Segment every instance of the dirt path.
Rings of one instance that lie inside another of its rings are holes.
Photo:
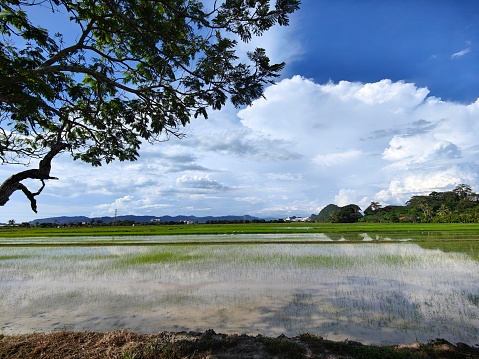
[[[53,359],[94,358],[143,359],[158,358],[171,359],[175,358],[222,359],[243,358],[248,359],[275,358],[430,358],[479,358],[479,347],[471,347],[461,343],[454,345],[443,340],[438,340],[425,344],[418,344],[411,346],[388,346],[380,347],[364,345],[353,341],[335,342],[307,334],[292,338],[281,336],[277,338],[258,336],[216,334],[212,329],[202,333],[164,332],[157,334],[136,334],[127,330],[103,333],[93,332],[57,332],[45,334],[40,333],[10,336],[0,336],[0,358],[38,358]]]

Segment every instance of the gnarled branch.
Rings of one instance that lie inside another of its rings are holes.
[[[57,179],[59,178],[50,176],[51,166],[51,162],[54,157],[68,147],[68,145],[64,143],[57,143],[52,146],[50,150],[40,162],[38,168],[26,170],[13,175],[3,182],[0,187],[0,206],[4,205],[9,201],[10,197],[15,191],[20,190],[23,192],[30,201],[32,210],[37,214],[37,206],[35,197],[40,194],[45,186],[44,180],[51,179]],[[21,182],[27,179],[39,179],[42,183],[41,188],[36,192],[32,192],[23,184]]]

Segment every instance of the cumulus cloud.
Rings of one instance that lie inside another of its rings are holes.
[[[394,82],[387,79],[372,83],[347,82],[319,84],[310,79],[294,76],[266,89],[265,98],[257,100],[239,112],[229,107],[219,112],[213,112],[207,121],[192,121],[186,138],[144,147],[137,163],[118,163],[100,168],[72,162],[65,155],[55,159],[54,171],[61,181],[50,181],[42,194],[42,200],[61,205],[62,214],[71,209],[61,204],[75,201],[78,205],[70,214],[111,213],[114,208],[132,213],[171,214],[199,213],[203,215],[248,214],[264,217],[281,218],[290,215],[306,216],[330,203],[341,205],[356,203],[364,209],[372,200],[387,204],[403,204],[413,195],[454,188],[458,183],[468,183],[478,192],[479,169],[477,135],[479,131],[479,100],[470,104],[451,103],[430,95],[429,90],[404,81]]]
[[[395,202],[403,203],[409,199],[414,195],[418,195],[427,194],[433,191],[442,191],[447,190],[460,183],[477,183],[477,175],[471,173],[468,169],[457,166],[450,168],[444,168],[439,171],[420,171],[405,174],[401,177],[391,180],[388,188],[380,191],[373,197],[379,201],[388,203]]]
[[[433,188],[451,187],[461,182],[468,182],[475,186],[475,180],[466,169],[474,162],[475,148],[479,111],[476,103],[468,105],[447,102],[429,95],[429,90],[402,81],[394,82],[387,80],[366,84],[344,81],[337,83],[318,84],[299,76],[295,76],[267,89],[266,100],[259,100],[239,114],[243,124],[258,133],[267,134],[275,138],[296,141],[295,150],[319,167],[304,166],[302,173],[307,182],[317,180],[322,191],[323,201],[342,203],[377,196],[381,199],[400,204],[410,193],[427,191]],[[414,183],[415,188],[396,190],[377,191],[377,188],[399,188],[396,183]],[[414,181],[412,176],[424,177],[423,170],[428,172],[428,181]],[[454,176],[448,172],[451,166],[457,166]],[[358,191],[355,198],[352,191]],[[347,191],[342,188],[355,188]]]
[[[437,160],[442,158],[447,159],[457,159],[461,157],[461,152],[458,146],[448,141],[435,139],[433,136],[418,136],[394,136],[389,143],[389,147],[384,150],[383,154],[383,158],[393,162],[403,168],[407,168],[412,164],[418,164],[426,162],[429,160]]]
[[[407,108],[417,105],[424,101],[430,90],[423,88],[419,89],[413,84],[401,81],[394,83],[389,79],[385,79],[375,83],[360,84],[358,88],[354,90],[354,97],[363,102],[369,105],[379,105],[386,104],[391,107],[392,110],[397,111],[398,109]]]
[[[347,205],[356,203],[357,197],[357,191],[352,189],[340,189],[339,193],[335,196],[334,201],[335,204],[341,207],[341,206],[345,206]]]

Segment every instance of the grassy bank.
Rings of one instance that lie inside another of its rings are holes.
[[[479,349],[460,343],[454,345],[446,341],[438,339],[425,344],[418,343],[412,346],[381,346],[363,345],[355,341],[335,342],[316,336],[305,334],[292,338],[284,337],[272,338],[260,336],[232,335],[217,334],[211,330],[201,333],[172,333],[164,332],[156,335],[138,334],[124,330],[108,333],[82,332],[59,332],[44,334],[39,333],[8,337],[0,337],[0,358],[27,358],[39,357],[47,359],[52,358],[78,358],[82,357],[97,358],[147,359],[158,358],[166,359],[189,358],[205,359],[210,358],[274,358],[278,359],[325,358],[349,359],[354,358],[368,359],[375,358],[406,359],[447,358],[479,358]]]

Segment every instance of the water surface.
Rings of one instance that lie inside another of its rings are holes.
[[[367,343],[383,344],[424,342],[438,337],[455,342],[461,341],[478,345],[479,327],[479,263],[465,254],[424,249],[413,243],[327,243],[276,244],[235,244],[136,246],[15,247],[9,246],[0,248],[0,327],[5,334],[39,331],[72,330],[108,331],[123,328],[142,333],[152,333],[167,330],[205,330],[211,328],[218,332],[293,336],[307,332],[335,340],[351,339]]]

